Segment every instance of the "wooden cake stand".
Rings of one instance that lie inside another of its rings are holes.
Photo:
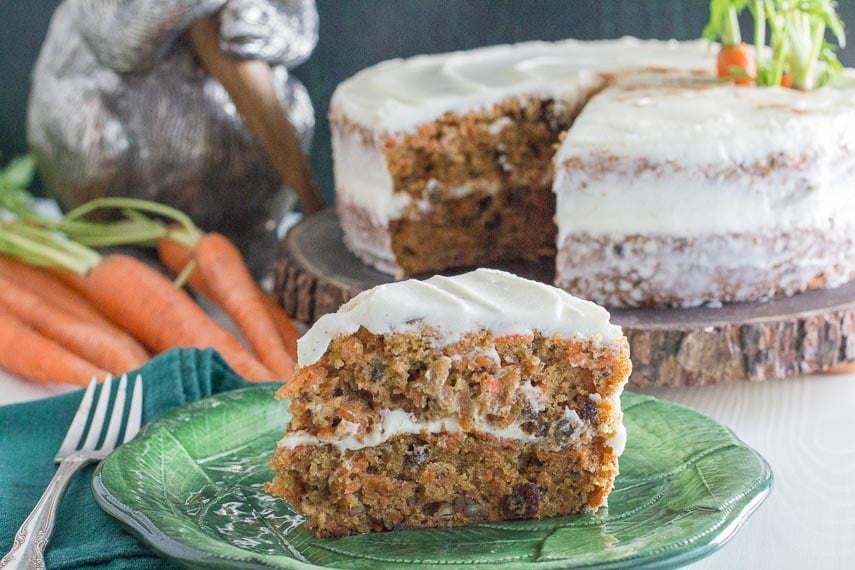
[[[839,288],[815,291],[762,303],[729,304],[719,308],[665,309],[610,309],[613,322],[622,326],[630,342],[634,369],[630,383],[640,386],[675,386],[763,380],[821,372],[855,361],[855,282]],[[365,265],[344,247],[338,219],[332,209],[308,217],[291,229],[282,244],[276,267],[276,293],[288,314],[310,324],[324,314],[337,310],[339,306],[360,292],[380,284],[394,281],[392,277]],[[498,268],[551,284],[555,273],[552,260],[522,261],[499,264]]]

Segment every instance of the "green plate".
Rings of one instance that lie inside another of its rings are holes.
[[[390,532],[320,540],[303,528],[302,517],[283,501],[266,495],[261,485],[272,477],[268,460],[288,421],[287,403],[274,400],[274,387],[259,387],[230,392],[180,408],[148,426],[134,441],[119,448],[100,465],[94,481],[95,496],[101,506],[163,555],[192,566],[204,565],[249,568],[410,568],[421,566],[496,568],[559,568],[674,567],[700,559],[721,547],[770,493],[773,474],[764,459],[718,423],[685,407],[630,393],[623,396],[628,442],[608,507],[593,515],[579,515],[531,521],[513,521],[456,528]]]

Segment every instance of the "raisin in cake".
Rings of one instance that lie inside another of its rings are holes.
[[[273,457],[275,477],[266,489],[286,499],[307,517],[307,527],[320,536],[340,536],[370,531],[458,525],[507,519],[537,518],[595,510],[603,505],[613,485],[625,439],[619,396],[631,370],[627,341],[604,309],[553,287],[494,270],[482,269],[456,277],[435,277],[425,281],[409,280],[378,287],[360,294],[333,314],[325,315],[300,339],[298,369],[293,380],[281,389],[278,396],[290,399],[291,422]]]
[[[532,42],[385,62],[365,70],[340,85],[331,103],[337,208],[348,248],[370,265],[400,275],[432,272],[451,267],[489,264],[497,260],[556,255],[556,284],[574,294],[610,306],[697,306],[705,303],[751,301],[845,283],[855,278],[855,210],[849,186],[855,163],[855,88],[832,85],[809,93],[780,88],[743,88],[712,79],[715,51],[704,42],[662,42],[627,39],[593,42]]]

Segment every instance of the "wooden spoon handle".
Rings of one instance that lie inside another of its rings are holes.
[[[311,214],[324,208],[323,199],[308,162],[302,151],[296,132],[276,95],[272,70],[266,62],[254,60],[237,60],[226,55],[219,47],[218,26],[218,15],[214,14],[194,23],[188,31],[189,41],[205,69],[220,82],[228,93],[247,126],[261,145],[272,164],[287,185],[294,190],[304,211]]]

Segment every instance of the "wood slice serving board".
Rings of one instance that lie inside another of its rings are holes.
[[[622,326],[630,342],[634,369],[630,382],[639,386],[676,386],[764,380],[827,371],[837,366],[855,361],[855,282],[839,288],[815,291],[763,303],[731,304],[718,308],[668,309],[610,309],[613,322]],[[293,228],[283,241],[276,267],[276,294],[287,313],[300,321],[311,323],[324,314],[336,311],[340,305],[362,291],[377,285],[393,281],[393,277],[366,266],[346,249],[342,241],[342,232],[334,211],[327,210],[306,218]],[[540,261],[519,261],[500,264],[495,267],[551,284],[554,275],[553,260],[544,259]]]

